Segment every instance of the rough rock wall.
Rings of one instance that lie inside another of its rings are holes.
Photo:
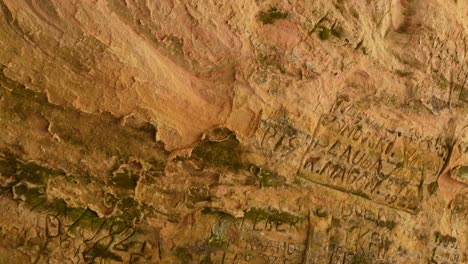
[[[359,0],[283,1],[75,0],[1,0],[0,11],[0,263],[468,263],[468,5],[467,1],[417,0],[367,1]]]

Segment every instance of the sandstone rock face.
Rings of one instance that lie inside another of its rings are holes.
[[[468,1],[417,0],[367,1],[349,0],[285,1],[80,0],[0,0],[0,263],[440,263],[468,263]]]

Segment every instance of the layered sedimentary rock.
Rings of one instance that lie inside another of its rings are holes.
[[[417,0],[370,1],[343,0],[325,1],[116,1],[2,0],[0,10],[0,263],[468,263],[468,5],[465,1]]]

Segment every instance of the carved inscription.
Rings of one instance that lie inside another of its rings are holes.
[[[460,257],[458,250],[457,238],[446,235],[442,235],[440,232],[435,232],[434,236],[435,242],[435,246],[432,251],[432,256],[430,262],[434,264],[441,263],[445,263],[452,264],[459,263]]]
[[[223,253],[212,256],[213,263],[243,263],[251,261],[265,261],[265,263],[301,263],[305,249],[305,243],[308,226],[308,222],[305,217],[274,210],[254,208],[246,212],[245,218],[239,219],[220,219],[218,223],[212,228],[212,235],[209,241],[225,241],[225,244]]]
[[[431,140],[403,134],[403,133],[386,129],[381,125],[374,123],[365,116],[351,112],[348,108],[343,109],[339,108],[335,113],[323,117],[319,122],[316,134],[312,140],[300,169],[300,176],[310,181],[342,191],[348,192],[379,203],[410,212],[417,212],[424,195],[423,186],[428,182],[435,180],[447,154],[446,148],[442,139]]]
[[[360,261],[364,262],[367,260],[380,261],[377,263],[393,263],[393,253],[395,249],[394,232],[395,228],[400,224],[400,215],[396,212],[343,203],[338,213],[332,217],[330,232],[328,261],[331,263],[355,263]]]
[[[279,122],[261,120],[261,122],[255,138],[256,144],[263,153],[267,156],[274,159],[279,162],[286,162],[295,169],[299,165],[304,154],[309,144],[311,143],[312,137],[306,133],[295,128],[290,125]]]

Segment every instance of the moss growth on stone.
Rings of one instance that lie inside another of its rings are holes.
[[[4,153],[0,154],[0,177],[11,177],[15,175],[17,171],[17,162],[15,158],[11,154],[7,153]]]
[[[209,238],[208,243],[208,247],[209,245],[210,249],[225,249],[229,246],[229,242],[226,241],[221,237],[214,235],[213,235]]]
[[[350,264],[371,264],[372,262],[369,258],[368,256],[363,253],[358,253],[352,257]]]
[[[459,166],[461,167],[457,168],[456,172],[456,176],[462,179],[468,180],[468,166]]]
[[[413,76],[413,72],[398,70],[395,71],[395,72],[398,76],[403,77],[409,77]]]
[[[124,221],[120,219],[116,219],[112,221],[112,219],[111,219],[109,227],[109,233],[112,235],[121,233],[127,229],[128,227],[129,229],[129,223]]]
[[[137,183],[139,179],[139,175],[134,174],[127,170],[124,172],[117,172],[113,173],[112,182],[114,185],[120,188],[132,190],[136,188]]]
[[[47,179],[51,176],[55,176],[63,174],[61,173],[53,170],[46,167],[41,166],[31,163],[25,163],[23,164],[19,164],[17,172],[16,177],[19,180],[25,180],[31,183],[38,184],[46,184]]]
[[[83,258],[89,263],[94,263],[96,259],[103,259],[112,260],[120,262],[122,261],[122,258],[109,250],[109,245],[104,243],[99,243],[99,241],[96,243],[90,248],[83,252]]]
[[[47,198],[45,193],[45,189],[42,187],[37,187],[28,185],[25,181],[19,183],[12,188],[12,191],[14,195],[14,198],[23,201],[30,207],[34,209],[35,208],[41,205],[46,202]]]
[[[0,172],[2,176],[14,177],[17,182],[24,180],[30,183],[38,185],[42,185],[46,184],[48,179],[53,176],[64,175],[64,171],[56,170],[43,166],[30,162],[25,162],[18,159],[13,155],[9,153],[3,153],[2,157],[0,157]]]
[[[380,227],[384,227],[390,230],[392,230],[396,227],[397,223],[398,222],[388,220],[388,221],[381,220],[367,219],[376,223],[376,225]]]
[[[118,217],[120,218],[124,221],[129,222],[138,222],[140,221],[142,216],[141,207],[139,203],[132,198],[130,197],[124,197],[117,205],[117,206],[122,212],[122,214]]]
[[[234,219],[234,218],[235,217],[230,214],[215,208],[209,207],[204,207],[201,211],[202,214],[207,215],[213,215],[217,216],[221,218]]]
[[[66,215],[67,214],[67,210],[68,208],[66,203],[63,199],[57,198],[48,201],[50,210],[54,215],[62,217]]]
[[[241,160],[242,148],[234,133],[226,129],[220,128],[219,129],[215,129],[214,133],[224,133],[225,137],[223,140],[215,141],[210,140],[209,138],[205,138],[198,146],[193,149],[192,153],[192,157],[204,162],[208,165],[215,167],[220,167],[236,171],[242,168],[243,164]]]
[[[67,218],[74,223],[75,222],[85,213],[86,209],[78,207],[68,207],[65,201],[61,200],[62,201],[65,203],[65,208],[60,208],[62,209],[61,214],[62,214]]]
[[[81,227],[86,227],[91,229],[95,229],[99,228],[103,221],[105,221],[105,219],[99,217],[96,212],[92,211],[93,210],[86,209],[82,215],[79,218],[77,222],[77,224]]]
[[[271,7],[268,11],[262,11],[257,14],[257,20],[263,23],[264,24],[273,24],[275,20],[284,19],[288,17],[288,13],[279,10],[275,7]]]
[[[0,71],[0,97],[4,98],[4,102],[0,102],[0,107],[3,109],[0,112],[1,122],[23,123],[32,117],[41,115],[42,105],[48,104],[46,96],[42,94],[26,88],[25,86],[15,81],[10,79],[4,75],[3,71]],[[55,105],[54,108],[58,108]]]
[[[244,215],[245,219],[252,220],[250,221],[258,222],[267,220],[273,222],[278,222],[290,224],[294,224],[298,222],[298,220],[301,220],[305,218],[303,216],[299,216],[286,212],[281,211],[274,209],[273,209],[252,208],[246,211],[245,211]]]
[[[189,250],[185,247],[177,247],[173,252],[173,253],[178,259],[182,263],[191,263],[193,260],[193,256],[191,255]]]
[[[5,191],[12,192],[15,198],[23,202],[32,210],[43,213],[49,213],[58,217],[62,221],[69,223],[66,229],[72,232],[82,228],[95,230],[101,227],[107,220],[109,227],[116,221],[121,222],[128,226],[132,223],[139,222],[142,217],[142,209],[139,203],[132,198],[124,195],[121,197],[114,197],[117,204],[120,214],[109,218],[100,218],[97,213],[87,208],[71,207],[62,199],[55,199],[49,200],[46,192],[48,179],[51,177],[62,176],[66,174],[62,171],[50,169],[31,162],[26,162],[16,159],[13,155],[7,154],[3,154],[0,160],[0,168],[2,176],[14,177],[14,182],[9,186],[5,187]],[[87,184],[96,184],[91,177],[84,176],[68,175],[67,179]],[[117,181],[117,186],[126,188],[130,187],[134,188],[135,182],[130,183],[123,181]]]
[[[148,162],[151,166],[147,171],[147,173],[151,174],[153,176],[161,176],[164,174],[164,170],[166,165],[164,161],[152,159],[151,158]]]
[[[279,187],[284,185],[286,181],[286,179],[285,178],[270,170],[266,168],[261,168],[257,167],[253,164],[250,168],[250,171],[256,176],[260,183],[261,187]]]
[[[185,41],[181,38],[176,36],[171,35],[166,38],[169,44],[170,51],[174,54],[183,54],[184,42]]]
[[[323,40],[328,40],[330,37],[331,33],[330,29],[329,29],[325,27],[321,27],[318,32],[319,36],[320,39]]]
[[[164,160],[168,153],[164,149],[162,143],[155,142],[155,136],[156,128],[150,123],[134,118],[125,125],[122,125],[121,119],[113,116],[109,113],[93,114],[81,112],[71,107],[62,107],[49,103],[45,94],[28,89],[23,85],[6,77],[0,68],[0,97],[4,99],[0,104],[0,123],[7,125],[16,124],[22,129],[40,129],[26,127],[31,123],[40,120],[49,123],[48,130],[60,140],[61,144],[86,150],[91,156],[103,154],[108,157],[125,155],[143,157],[150,159]]]
[[[0,83],[6,87],[10,88],[10,89],[2,91],[2,93],[7,93],[8,90],[11,96],[18,101],[27,99],[29,103],[34,103],[39,104],[48,103],[47,98],[45,95],[27,88],[22,84],[10,79],[6,77],[2,69],[0,72]],[[26,104],[24,105],[30,106],[30,104]]]
[[[45,190],[42,188],[28,188],[26,192],[24,193],[25,201],[25,202],[33,208],[42,204],[45,202],[46,202],[47,198],[45,194]]]
[[[437,73],[433,73],[432,76],[432,78],[437,85],[441,88],[444,89],[448,89],[449,85],[449,81],[447,80],[443,74]]]
[[[19,184],[13,187],[13,192],[15,196],[20,197],[26,193],[28,189],[27,185],[23,184]]]
[[[429,194],[431,195],[435,194],[438,189],[438,184],[435,180],[434,182],[430,183],[427,187]]]

